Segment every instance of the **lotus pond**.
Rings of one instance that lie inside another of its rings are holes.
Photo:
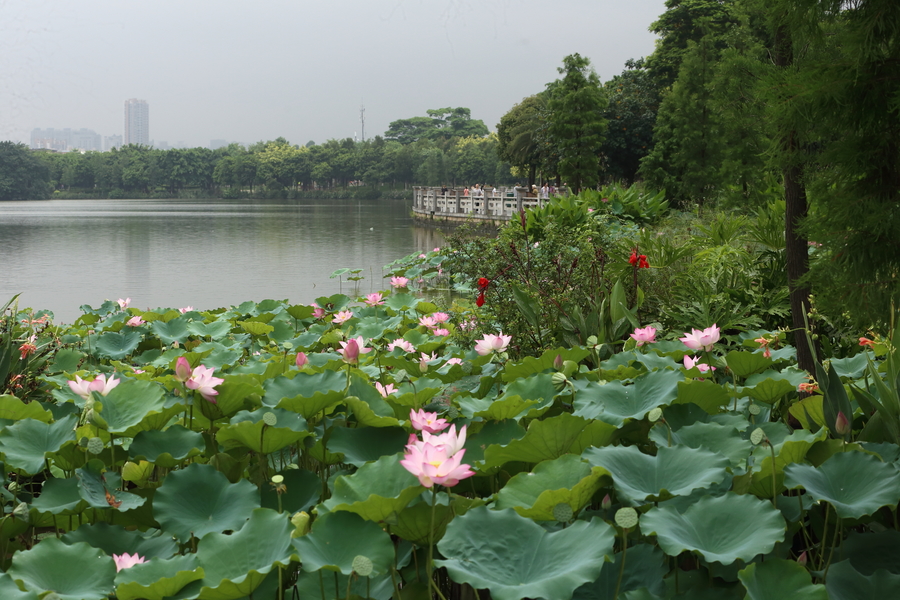
[[[658,598],[849,599],[900,597],[900,472],[899,338],[869,340],[855,357],[822,361],[814,381],[795,367],[795,352],[778,331],[721,332],[708,322],[692,333],[636,331],[607,358],[591,343],[511,360],[501,331],[472,343],[462,333],[471,323],[471,312],[449,311],[402,291],[356,299],[336,294],[310,306],[270,300],[217,310],[129,308],[124,300],[88,308],[73,326],[56,327],[46,313],[5,308],[0,336],[0,443],[3,515],[0,519],[0,596],[6,600],[336,598],[654,599]]]

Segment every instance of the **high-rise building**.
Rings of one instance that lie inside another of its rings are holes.
[[[69,128],[59,129],[44,129],[34,128],[31,134],[31,149],[50,149],[62,152],[74,150],[91,151],[101,151],[101,136],[92,130],[84,129],[74,130]]]
[[[125,101],[124,122],[124,145],[137,144],[150,145],[149,126],[149,108],[146,101],[133,98]]]

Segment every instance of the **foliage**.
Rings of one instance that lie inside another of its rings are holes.
[[[0,144],[0,200],[18,200],[43,199],[48,196],[48,170],[41,160],[23,144],[3,140]]]
[[[428,117],[415,117],[407,119],[402,119],[391,122],[388,131],[384,134],[386,139],[399,142],[403,144],[409,144],[422,140],[444,140],[454,137],[468,137],[475,136],[482,137],[488,134],[488,130],[482,120],[472,120],[470,109],[461,107],[449,108],[431,109],[426,111]]]

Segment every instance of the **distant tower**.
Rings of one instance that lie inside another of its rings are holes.
[[[137,144],[150,145],[149,128],[149,108],[146,101],[133,98],[125,101],[124,108],[124,145]]]
[[[364,117],[365,110],[364,105],[361,105],[360,111],[361,127],[361,141],[365,142],[365,115]]]

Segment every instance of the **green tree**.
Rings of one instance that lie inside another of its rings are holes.
[[[390,123],[389,128],[384,137],[389,140],[394,140],[404,144],[410,144],[420,140],[445,140],[455,137],[484,136],[488,134],[488,130],[483,121],[472,119],[470,109],[462,107],[452,108],[427,109],[428,117],[417,117],[397,120]]]
[[[558,69],[563,78],[547,85],[550,92],[548,129],[559,156],[559,173],[577,194],[582,188],[595,187],[599,181],[600,165],[599,155],[608,123],[602,115],[608,104],[597,75],[590,65],[590,61],[576,53],[565,57],[562,62],[564,66]]]
[[[497,153],[499,158],[510,163],[514,168],[527,177],[529,187],[535,183],[537,171],[543,162],[545,148],[541,134],[546,128],[548,92],[543,92],[524,99],[508,111],[501,119],[497,127]]]
[[[47,198],[49,193],[49,170],[46,164],[36,156],[23,144],[10,141],[2,141],[0,145],[0,200],[19,200],[42,199]]]

